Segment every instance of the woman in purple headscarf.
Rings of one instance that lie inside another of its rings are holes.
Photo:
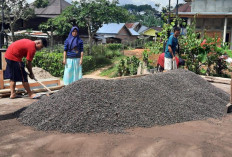
[[[64,84],[65,85],[71,84],[73,82],[78,80],[82,78],[82,70],[83,52],[83,42],[79,37],[79,31],[78,27],[74,26],[71,30],[66,40],[65,39],[64,50],[64,55],[63,64],[65,64],[65,69],[63,78]]]

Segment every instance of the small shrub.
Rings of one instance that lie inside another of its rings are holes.
[[[133,75],[137,74],[137,69],[139,65],[140,62],[139,59],[134,56],[130,57],[125,58],[127,59],[122,59],[120,60],[118,65],[117,66],[118,75],[120,76],[124,76]]]
[[[105,54],[105,58],[106,57],[110,59],[112,59],[114,56],[114,52],[112,50],[108,50]]]
[[[122,47],[122,44],[118,44],[114,43],[112,44],[107,44],[107,46],[106,47],[111,50],[118,50],[122,49],[123,45]]]

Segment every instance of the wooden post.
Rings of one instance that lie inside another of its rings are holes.
[[[4,57],[5,53],[6,52],[3,52],[1,53],[2,57],[1,55],[2,62],[1,60],[2,64],[2,69],[3,71],[6,70],[6,64],[7,64],[5,60],[5,55]]]
[[[0,71],[0,89],[4,89],[4,79],[3,72],[6,68],[6,63],[4,55],[5,55],[5,52],[2,52],[1,55],[1,62],[2,66],[1,64],[2,69]]]
[[[4,81],[3,74],[3,70],[0,70],[0,89],[4,89]]]

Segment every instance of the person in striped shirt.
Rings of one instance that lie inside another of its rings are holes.
[[[77,26],[73,26],[64,44],[64,52],[63,63],[65,66],[64,75],[63,77],[64,85],[68,85],[82,78],[82,71],[83,53],[83,42],[79,37],[79,30]]]

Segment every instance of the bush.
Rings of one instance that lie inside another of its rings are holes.
[[[36,52],[35,56],[32,63],[33,65],[41,68],[47,71],[52,75],[58,77],[63,77],[64,69],[64,65],[62,64],[63,58],[63,53],[47,52]],[[86,73],[97,68],[107,65],[111,64],[111,60],[108,59],[103,56],[96,56],[98,57],[90,56],[84,56],[83,59],[83,63],[82,70],[83,68],[83,73]]]
[[[33,65],[41,68],[49,72],[50,74],[54,76],[59,77],[63,76],[64,70],[63,63],[62,65],[63,58],[63,54],[61,53],[51,53],[41,52],[37,52],[35,55],[35,56],[32,63]]]
[[[95,67],[97,68],[102,67],[106,65],[112,64],[111,60],[105,57],[105,56],[100,55],[96,57],[95,56],[96,66]]]
[[[139,59],[134,56],[130,57],[128,57],[124,59],[122,59],[120,60],[118,66],[117,64],[117,68],[118,76],[122,76],[135,75],[137,74],[137,70],[140,62]]]
[[[113,63],[109,60],[112,59],[121,55],[121,54],[120,50],[115,48],[117,48],[121,47],[121,44],[110,44],[110,49],[109,49],[105,48],[108,46],[102,45],[95,45],[94,44],[92,53],[93,52],[91,56],[87,56],[86,57],[89,46],[90,45],[86,44],[84,46],[84,51],[83,64],[82,68],[84,74],[89,72],[93,70]],[[35,56],[33,60],[33,66],[36,66],[41,68],[47,71],[52,75],[58,77],[63,77],[64,69],[64,65],[62,64],[63,58],[63,45],[57,45],[56,47],[55,45],[53,52],[48,48],[46,48],[41,51],[36,52]],[[109,50],[114,49],[116,50]]]
[[[114,56],[114,52],[112,50],[108,50],[105,55],[107,58],[112,59]]]
[[[122,49],[123,45],[122,47],[122,44],[119,44],[113,43],[111,44],[107,44],[107,46],[106,47],[111,50],[118,50]]]
[[[96,59],[95,61],[94,57],[90,56],[84,56],[83,59],[83,66],[82,67],[83,73],[85,73],[92,70],[96,68]]]
[[[106,49],[104,45],[93,45],[92,50],[92,54],[90,55],[94,56],[99,55],[104,55],[106,51]]]

